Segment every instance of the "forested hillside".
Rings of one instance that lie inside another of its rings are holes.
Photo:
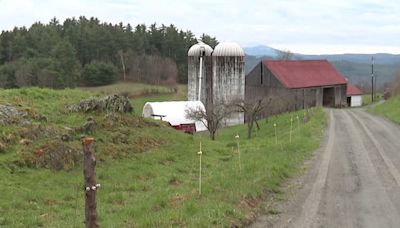
[[[72,87],[79,85],[97,85],[108,84],[120,79],[156,84],[173,84],[177,82],[185,83],[187,79],[187,49],[196,42],[196,36],[190,31],[181,31],[173,25],[166,26],[153,24],[149,26],[139,24],[133,27],[129,24],[113,24],[100,21],[96,18],[87,18],[82,16],[78,18],[70,18],[61,23],[55,17],[47,24],[35,23],[30,27],[17,27],[10,31],[2,31],[0,35],[0,87],[9,88],[27,86],[36,86],[57,88]],[[203,34],[200,38],[207,43],[213,46],[217,44],[216,38]]]

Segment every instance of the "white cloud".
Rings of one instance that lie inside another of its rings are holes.
[[[68,17],[77,17],[81,15],[98,17],[100,20],[115,23],[122,22],[134,25],[141,23],[174,24],[179,28],[185,30],[191,30],[197,35],[205,33],[215,36],[220,40],[234,40],[245,46],[260,44],[272,45],[316,53],[351,52],[361,51],[366,52],[387,52],[400,53],[400,38],[400,5],[394,0],[341,0],[331,1],[309,0],[298,1],[292,0],[270,1],[256,0],[252,1],[232,0],[207,0],[199,1],[187,0],[183,1],[177,0],[142,0],[70,0],[66,1],[36,0],[0,0],[0,30],[11,29],[15,26],[28,26],[37,20],[46,23],[55,16],[61,21]]]

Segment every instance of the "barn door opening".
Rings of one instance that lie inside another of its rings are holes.
[[[347,103],[348,107],[351,107],[351,97],[347,97]]]
[[[323,106],[328,107],[334,107],[335,105],[335,95],[333,86],[328,88],[324,88],[323,91]]]

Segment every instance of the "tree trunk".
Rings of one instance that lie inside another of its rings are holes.
[[[94,155],[95,151],[94,139],[86,137],[82,140],[84,159],[84,165],[85,199],[85,223],[87,228],[95,228],[99,227],[97,222],[96,199],[96,193],[97,189],[96,182],[96,174],[95,170],[96,160]]]
[[[258,120],[253,121],[255,122],[257,129],[258,130],[260,130],[260,127],[257,121]]]
[[[251,139],[252,135],[253,121],[253,119],[250,119],[248,123],[248,133],[247,138],[250,139]]]
[[[210,135],[211,140],[213,140],[214,142],[215,138],[215,133],[216,132],[212,131],[211,130]]]
[[[125,62],[123,57],[123,53],[121,50],[120,55],[121,61],[123,73],[123,80],[126,81],[126,71]]]

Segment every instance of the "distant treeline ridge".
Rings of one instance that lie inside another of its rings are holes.
[[[2,31],[0,35],[0,87],[9,88],[28,86],[34,86],[58,88],[71,87],[79,85],[97,85],[108,84],[120,79],[155,84],[173,84],[177,82],[187,83],[187,51],[190,46],[196,43],[196,36],[190,31],[183,31],[178,29],[172,24],[168,26],[152,24],[148,27],[142,23],[133,27],[129,24],[114,24],[101,22],[96,18],[87,19],[83,15],[77,19],[73,18],[66,19],[62,24],[54,17],[48,24],[34,23],[30,28],[22,27],[16,27],[11,31]],[[199,38],[214,47],[218,42],[215,37],[204,34]]]

